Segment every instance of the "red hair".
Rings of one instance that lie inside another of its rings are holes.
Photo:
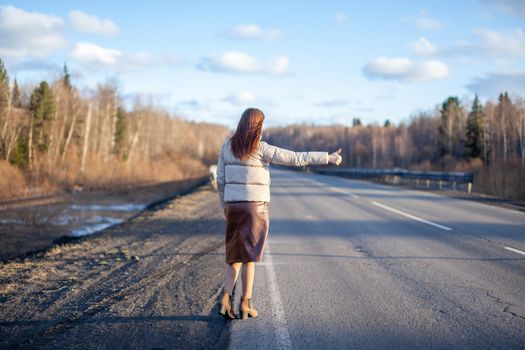
[[[259,145],[259,141],[262,134],[262,127],[265,116],[261,110],[254,108],[248,108],[243,113],[234,134],[230,139],[232,152],[238,159],[246,159],[256,151]]]

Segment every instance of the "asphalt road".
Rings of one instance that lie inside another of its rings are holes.
[[[260,318],[244,321],[237,320],[230,323],[230,349],[319,349],[384,349],[443,348],[466,349],[525,349],[525,213],[415,190],[327,176],[272,169],[270,216],[270,234],[266,253],[262,262],[256,265],[254,305],[260,312]],[[239,282],[236,288],[236,309],[241,292]]]

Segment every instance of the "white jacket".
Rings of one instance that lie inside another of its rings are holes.
[[[232,154],[229,137],[222,145],[219,155],[217,167],[217,183],[221,205],[225,208],[225,202],[246,201],[257,201],[270,202],[270,179],[269,164],[272,163],[282,165],[294,166],[317,165],[324,165],[328,164],[329,156],[327,152],[296,152],[271,145],[263,141],[260,142],[257,151],[246,160],[241,160]]]

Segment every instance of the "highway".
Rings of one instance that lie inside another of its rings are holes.
[[[322,175],[300,173],[272,168],[269,239],[264,260],[257,264],[253,301],[260,314],[259,318],[244,321],[236,320],[230,323],[229,349],[443,349],[525,349],[525,213],[416,190]],[[242,291],[238,282],[235,293],[235,309]]]

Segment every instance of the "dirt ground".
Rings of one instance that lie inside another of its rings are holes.
[[[217,298],[222,288],[224,264],[224,222],[216,191],[208,183],[190,193],[152,208],[124,223],[71,243],[62,244],[22,260],[6,262],[0,265],[0,347],[8,349],[53,348],[84,349],[202,349],[227,347],[227,324],[215,310]]]

